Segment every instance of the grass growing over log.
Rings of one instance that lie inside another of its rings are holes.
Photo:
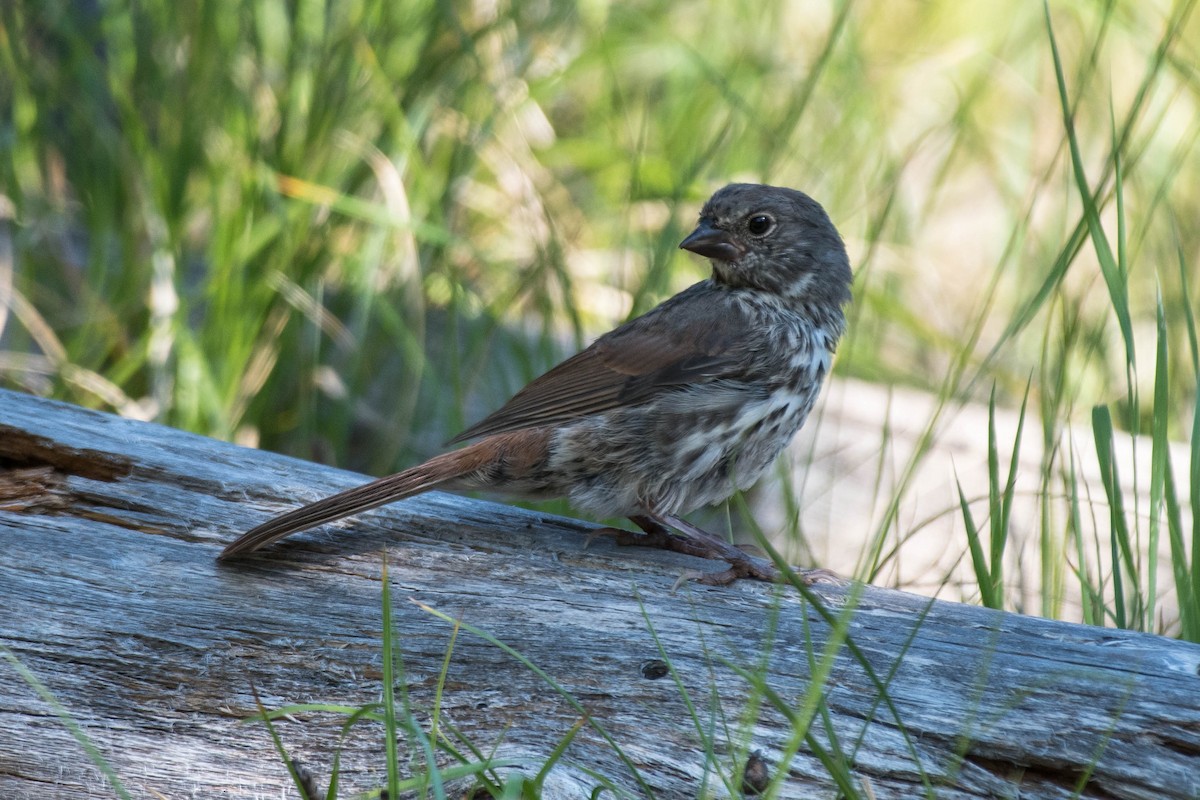
[[[633,758],[622,750],[619,739],[588,713],[587,705],[518,649],[485,630],[425,604],[417,604],[433,619],[451,628],[431,710],[409,703],[402,639],[392,620],[392,598],[385,557],[381,579],[382,621],[382,688],[380,701],[359,707],[306,703],[267,710],[254,694],[259,713],[252,721],[263,722],[302,800],[339,797],[341,741],[332,748],[331,773],[324,781],[293,759],[273,721],[301,715],[332,714],[344,717],[343,741],[355,725],[374,722],[383,731],[387,786],[365,796],[448,798],[464,791],[471,798],[541,798],[550,772],[561,763],[569,763],[568,747],[584,727],[607,744],[640,788],[633,796],[604,775],[577,764],[593,781],[590,797],[659,797],[643,776]],[[936,796],[936,789],[887,689],[893,673],[879,675],[848,635],[862,585],[858,584],[836,615],[829,611],[775,551],[771,554],[792,587],[829,627],[806,637],[810,675],[803,697],[785,697],[773,688],[769,676],[771,633],[783,608],[775,607],[762,650],[741,664],[723,663],[744,682],[737,686],[711,679],[705,696],[692,697],[657,634],[654,621],[642,606],[645,623],[661,657],[657,667],[670,677],[688,712],[681,724],[686,753],[703,753],[702,768],[695,787],[695,797],[773,797],[788,784],[793,761],[801,749],[817,758],[846,800],[871,798],[870,780],[853,775],[854,756],[871,722],[865,720],[858,739],[841,741],[831,724],[826,695],[835,660],[846,650],[874,687],[878,712],[900,731],[926,796]],[[456,641],[462,633],[482,639],[537,676],[547,689],[579,715],[544,762],[495,754],[505,742],[503,729],[491,743],[472,741],[439,713]],[[755,722],[768,713],[788,719],[791,735],[769,763],[753,748]]]

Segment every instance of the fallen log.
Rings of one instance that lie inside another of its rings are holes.
[[[437,492],[298,536],[245,561],[218,565],[214,556],[237,534],[275,513],[359,482],[362,476],[35,397],[0,390],[0,789],[4,798],[117,796],[60,715],[68,717],[133,797],[275,797],[296,792],[262,722],[252,722],[255,689],[268,709],[305,702],[360,707],[381,697],[381,576],[385,550],[404,703],[427,737],[434,722],[465,760],[494,759],[493,781],[533,775],[569,740],[541,785],[544,798],[586,797],[601,786],[616,796],[672,798],[739,795],[774,780],[777,797],[832,798],[848,789],[873,798],[1195,798],[1200,796],[1200,646],[1149,635],[1042,620],[868,587],[817,584],[808,591],[743,581],[731,587],[673,586],[682,569],[720,569],[724,565],[587,538],[591,524]],[[324,786],[340,743],[340,797],[383,785],[385,749],[379,725],[358,725],[340,742],[343,714],[306,710],[274,723],[290,753]],[[420,737],[410,730],[399,745],[405,775],[427,771]],[[435,742],[436,762],[446,769],[460,760]],[[474,778],[450,779],[451,796],[462,796]],[[541,675],[495,642],[515,648]]]

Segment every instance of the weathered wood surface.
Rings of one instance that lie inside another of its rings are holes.
[[[757,749],[773,771],[790,730],[776,711],[747,706],[748,686],[729,665],[769,664],[766,681],[781,696],[798,703],[829,629],[796,592],[754,583],[670,590],[682,565],[720,567],[674,555],[583,540],[590,525],[438,493],[298,537],[242,564],[217,565],[219,547],[267,515],[362,480],[359,476],[28,396],[0,391],[0,643],[46,684],[136,797],[294,797],[264,727],[239,721],[253,712],[252,683],[269,707],[312,700],[360,706],[380,696],[380,553],[386,547],[409,701],[427,719],[452,630],[409,597],[487,630],[527,655],[578,699],[635,764],[644,783],[660,798],[696,797],[703,782],[716,797],[726,793],[711,766],[730,771],[735,752]],[[842,748],[853,753],[855,778],[878,798],[924,797],[923,772],[938,798],[1197,798],[1200,792],[1200,647],[1153,636],[1050,622],[868,587],[854,615],[849,635],[887,683],[897,720],[855,659],[842,649],[827,685],[825,704]],[[538,766],[580,716],[537,676],[485,640],[461,632],[455,645],[440,712],[484,752]],[[75,798],[114,796],[73,738],[7,660],[0,660],[0,798]],[[647,793],[611,748],[585,725],[546,784],[547,798],[585,797],[601,772],[634,797]],[[342,718],[312,714],[279,723],[287,746],[324,782]],[[383,749],[378,727],[361,726],[343,755],[343,789],[370,789],[382,781]],[[836,797],[819,762],[802,746],[780,797]],[[699,730],[672,678],[652,679],[642,665],[660,657],[650,623],[698,712]],[[815,593],[836,613],[849,595],[845,587],[818,585]]]

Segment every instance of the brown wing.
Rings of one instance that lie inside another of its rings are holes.
[[[643,403],[662,392],[688,385],[702,383],[735,374],[744,366],[745,316],[725,302],[724,294],[706,282],[685,291],[650,312],[602,336],[590,346],[530,383],[498,410],[453,439],[454,443],[485,435],[560,423],[615,408]]]

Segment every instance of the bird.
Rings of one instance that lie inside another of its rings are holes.
[[[740,578],[778,580],[774,563],[753,556],[681,517],[752,486],[802,427],[819,394],[846,323],[845,307],[851,300],[852,270],[843,240],[822,205],[798,189],[736,182],[717,190],[702,207],[697,226],[678,246],[710,260],[711,275],[609,332],[525,386],[504,405],[450,441],[450,445],[476,440],[402,471],[297,508],[254,527],[226,547],[217,558],[225,560],[257,550],[293,533],[432,490],[480,490],[523,499],[566,498],[575,510],[600,518],[628,517],[645,533],[622,532],[621,543],[652,545],[727,562],[727,570],[691,576],[701,583],[724,586]]]

